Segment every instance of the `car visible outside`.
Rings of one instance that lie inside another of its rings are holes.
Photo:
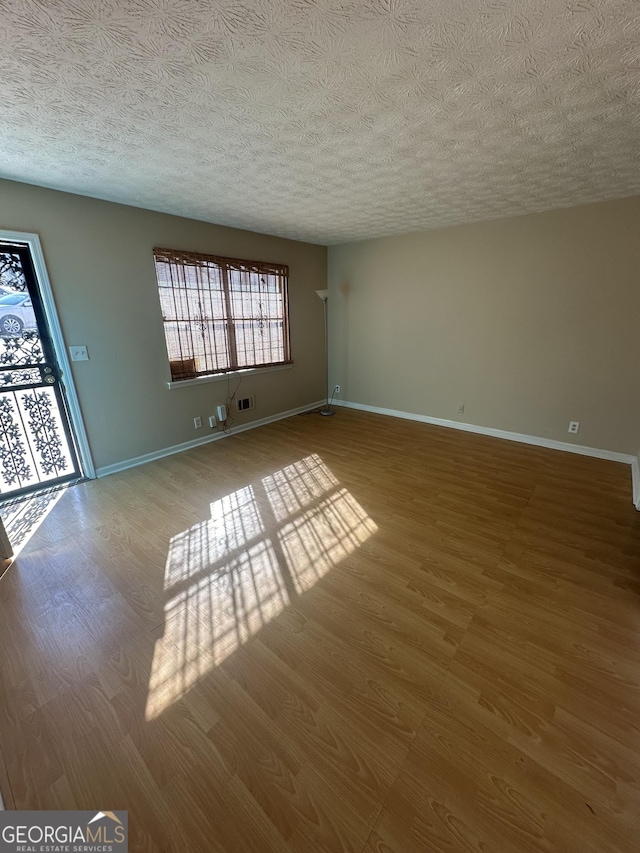
[[[12,291],[0,296],[0,337],[19,335],[24,329],[31,330],[37,329],[36,319],[30,295],[24,292]]]
[[[19,292],[24,294],[24,291],[18,291],[5,285],[0,285],[0,297],[7,295],[15,294]]]

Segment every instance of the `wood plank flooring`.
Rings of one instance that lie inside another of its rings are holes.
[[[640,515],[632,508],[629,466],[340,409],[334,419],[300,416],[64,491],[0,583],[0,784],[6,805],[22,809],[128,809],[132,851],[384,853],[554,851],[638,851],[640,843]]]

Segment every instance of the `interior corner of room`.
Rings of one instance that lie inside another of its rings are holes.
[[[516,217],[335,246],[329,248],[331,340],[331,376],[342,385],[342,400],[349,405],[408,416],[432,422],[634,463],[640,426],[640,400],[635,390],[640,380],[640,361],[637,356],[640,244],[635,236],[640,222],[640,198],[636,197]],[[577,422],[579,433],[569,432],[571,422]]]

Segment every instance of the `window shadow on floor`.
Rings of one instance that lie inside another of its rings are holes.
[[[339,482],[317,454],[309,455],[210,504],[210,517],[171,538],[165,570],[165,631],[155,645],[146,712],[147,721],[157,717],[285,608],[370,537],[378,528],[350,493]]]

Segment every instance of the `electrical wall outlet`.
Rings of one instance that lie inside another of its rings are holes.
[[[210,428],[215,428],[216,424],[216,419],[215,415],[212,415],[208,417],[208,423]]]
[[[217,415],[218,421],[223,422],[227,421],[227,410],[225,405],[217,405]]]
[[[457,410],[456,410],[458,414],[463,414],[465,409],[465,404],[463,403],[459,403],[457,406]]]
[[[341,387],[338,383],[336,386],[335,384],[334,393],[337,395],[339,395],[341,391]]]
[[[194,428],[198,429],[203,427],[202,426],[202,418],[199,416],[195,417],[194,418]]]
[[[568,429],[568,433],[575,434],[579,433],[580,422],[572,421],[570,421]]]

